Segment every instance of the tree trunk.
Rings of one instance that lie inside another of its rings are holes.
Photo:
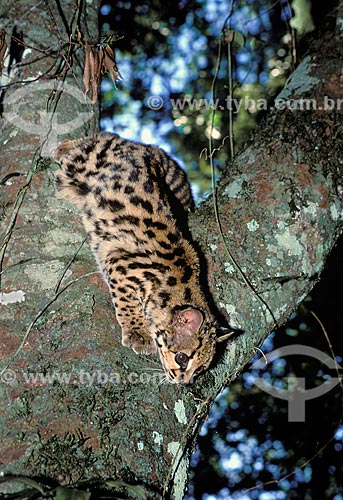
[[[142,486],[148,498],[182,499],[186,484],[189,459],[198,431],[220,389],[234,379],[256,352],[256,348],[276,324],[282,324],[317,282],[328,255],[342,229],[342,127],[339,100],[342,95],[342,10],[338,11],[337,24],[329,22],[325,34],[302,60],[278,98],[279,108],[270,112],[251,142],[229,167],[216,189],[221,234],[211,197],[192,215],[190,223],[194,239],[200,243],[207,260],[210,289],[216,304],[234,327],[244,331],[227,345],[216,366],[191,386],[158,385],[153,371],[160,366],[156,358],[140,357],[121,345],[119,331],[107,289],[96,269],[77,211],[55,197],[53,183],[55,165],[41,158],[63,133],[76,136],[89,135],[94,120],[76,90],[80,87],[82,50],[73,50],[73,72],[69,72],[64,93],[54,92],[47,75],[55,72],[64,77],[63,59],[56,65],[56,53],[64,48],[65,58],[70,50],[69,38],[78,25],[85,39],[96,37],[97,5],[84,3],[83,10],[74,12],[74,2],[63,2],[63,13],[43,1],[29,11],[22,5],[3,1],[0,11],[8,13],[2,27],[10,34],[15,24],[27,44],[15,85],[5,89],[1,137],[2,245],[0,365],[2,370],[0,414],[1,428],[0,462],[3,473],[51,478],[61,484],[76,485],[83,481],[114,479]],[[307,104],[301,99],[314,99],[318,109],[300,110],[279,109],[282,102],[294,107]],[[69,123],[81,114],[81,128]],[[18,80],[36,80],[22,87]],[[9,482],[1,486],[9,491],[15,487]]]

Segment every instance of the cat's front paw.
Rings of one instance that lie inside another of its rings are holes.
[[[155,344],[152,339],[134,332],[135,333],[123,334],[122,337],[122,343],[124,346],[131,347],[136,354],[142,354],[149,355],[155,353],[157,349]]]

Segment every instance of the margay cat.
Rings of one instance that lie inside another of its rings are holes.
[[[185,235],[180,219],[186,220],[186,210],[194,205],[185,173],[168,155],[158,148],[125,140],[114,134],[102,133],[94,137],[63,141],[53,153],[54,159],[62,165],[56,177],[57,190],[82,211],[84,225],[90,239],[92,249],[109,286],[118,321],[122,329],[122,344],[131,347],[137,353],[149,354],[158,350],[161,361],[169,381],[184,385],[192,382],[194,377],[208,368],[213,358],[216,347],[216,321],[211,313],[199,283],[200,264],[199,256]]]

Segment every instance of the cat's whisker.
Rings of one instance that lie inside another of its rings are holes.
[[[167,376],[166,376],[162,378],[158,384],[159,387],[161,385],[169,382]]]
[[[156,368],[148,367],[143,369],[142,367],[142,370],[147,371],[155,372],[160,373],[164,373],[163,369],[161,368]]]

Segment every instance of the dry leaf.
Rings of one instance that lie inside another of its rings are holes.
[[[88,42],[86,42],[85,47],[86,52],[83,79],[85,97],[91,88],[92,97],[91,98],[94,104],[97,100],[101,76],[104,72],[108,72],[110,75],[115,86],[116,81],[121,77],[115,62],[113,50],[108,45],[104,47],[101,45],[97,46],[93,46]]]
[[[5,30],[1,30],[0,33],[0,76],[2,75],[3,63],[3,62],[7,48],[7,43],[5,38],[5,34],[6,34]]]
[[[100,81],[101,72],[101,68],[99,52],[96,47],[94,50],[93,47],[86,41],[86,51],[84,72],[83,77],[84,91],[85,97],[91,88],[91,102],[94,103],[97,101],[98,94]]]
[[[82,38],[82,34],[78,26],[77,26],[76,30],[77,40],[80,45],[80,46],[84,45]]]
[[[91,47],[87,41],[85,49],[86,53],[85,58],[85,64],[83,77],[84,91],[85,96],[86,96],[90,88],[91,76],[90,59],[92,50]]]
[[[97,100],[99,89],[101,74],[102,64],[100,60],[101,52],[102,48],[100,47],[99,49],[95,47],[95,50],[92,50],[94,64],[92,68],[91,74],[92,92],[92,103],[95,103]]]
[[[232,42],[234,38],[234,31],[232,30],[226,30],[224,34],[224,42],[228,44]]]
[[[110,75],[115,86],[116,86],[116,81],[121,78],[121,76],[118,70],[115,60],[114,54],[112,49],[108,46],[105,48],[104,55],[104,63],[105,71],[107,71]]]

